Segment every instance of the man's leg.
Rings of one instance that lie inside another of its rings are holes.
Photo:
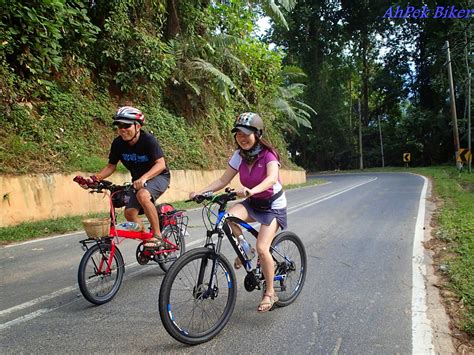
[[[150,224],[154,234],[159,238],[161,238],[161,232],[160,230],[158,214],[155,206],[151,199],[151,195],[149,191],[143,188],[136,193],[137,200],[143,208],[145,214]]]
[[[139,224],[142,225],[143,223],[138,215],[139,211],[138,209],[131,207],[130,208],[126,208],[124,212],[125,219],[130,222],[134,222]]]

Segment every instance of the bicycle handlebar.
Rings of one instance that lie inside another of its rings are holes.
[[[191,199],[187,200],[185,202],[189,202],[193,201],[199,203],[201,203],[205,201],[210,201],[218,203],[220,205],[222,205],[237,198],[237,193],[232,189],[228,187],[228,188],[225,189],[225,193],[215,195],[212,191],[206,192],[202,194],[196,195]]]
[[[105,189],[111,191],[116,188],[117,188],[117,185],[115,185],[111,182],[107,180],[93,181],[95,180],[85,178],[81,176],[77,176],[73,178],[73,181],[77,183],[82,187],[86,186],[86,189],[90,189],[94,191],[91,192],[100,192]],[[124,187],[126,186],[125,184]]]

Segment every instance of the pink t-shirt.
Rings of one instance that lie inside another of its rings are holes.
[[[238,149],[234,152],[228,163],[230,167],[239,172],[240,180],[242,185],[250,189],[261,183],[267,177],[267,164],[276,160],[280,166],[277,156],[273,152],[268,149],[263,149],[259,154],[253,165],[247,165],[240,155]],[[253,197],[258,198],[267,199],[279,192],[282,188],[280,177],[278,177],[278,182],[263,192],[253,195]],[[275,209],[286,208],[286,198],[284,194],[272,202],[272,208]]]

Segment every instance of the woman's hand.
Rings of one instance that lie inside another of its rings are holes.
[[[189,195],[189,199],[192,200],[197,194],[194,192],[190,192]]]
[[[251,190],[245,187],[243,187],[235,190],[237,196],[242,197],[250,197],[252,194]]]
[[[146,179],[140,178],[133,182],[133,185],[134,189],[138,191],[146,185]]]

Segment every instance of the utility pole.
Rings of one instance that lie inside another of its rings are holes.
[[[467,33],[466,29],[464,33],[465,37],[465,58],[467,73],[467,107],[468,129],[468,149],[471,153],[471,157],[468,161],[468,172],[471,173],[472,159],[472,149],[471,144],[472,140],[471,135],[471,71],[469,66],[468,51],[468,45],[470,45],[470,40],[468,43]]]
[[[384,162],[384,155],[383,144],[382,133],[381,124],[380,115],[378,115],[378,123],[379,129],[380,141],[381,151],[382,165],[383,169],[385,165]]]
[[[352,133],[352,109],[353,111],[352,102],[352,85],[351,76],[349,79],[349,91],[350,99],[349,112],[349,116],[350,130]]]
[[[358,100],[359,124],[359,147],[360,165],[360,170],[363,170],[363,157],[362,138],[362,119],[361,108],[360,97]]]
[[[448,77],[450,88],[451,109],[451,113],[453,122],[453,130],[455,150],[456,164],[458,163],[457,159],[458,157],[460,145],[459,140],[458,128],[457,123],[457,117],[456,110],[455,97],[453,80],[451,64],[451,61],[449,45],[449,41],[446,41],[447,56],[448,64],[447,62],[448,68]]]

